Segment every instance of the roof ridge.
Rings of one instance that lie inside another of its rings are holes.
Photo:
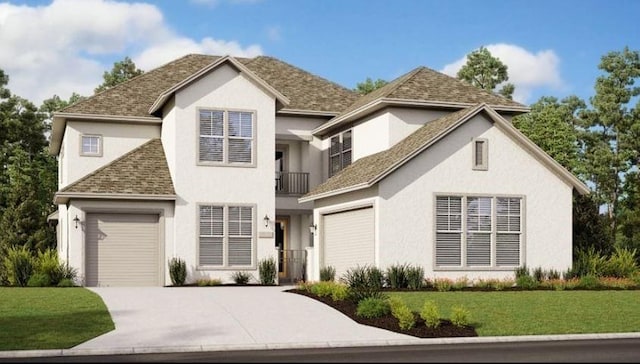
[[[61,189],[59,192],[64,192],[74,187],[84,181],[94,176],[100,172],[113,165],[125,159],[155,141],[159,141],[162,143],[160,138],[153,138],[148,141],[135,148],[115,159],[103,166],[86,175]]]
[[[419,66],[408,72],[391,81],[390,84],[394,82],[399,81],[394,86],[390,88],[390,90],[380,97],[384,97],[387,96],[397,89],[402,85],[403,85],[418,74],[422,69],[427,67],[421,66]],[[398,80],[403,79],[400,81]]]

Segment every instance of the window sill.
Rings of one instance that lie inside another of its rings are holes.
[[[230,271],[251,270],[255,270],[257,269],[255,265],[252,265],[248,266],[196,266],[196,271]]]
[[[513,271],[520,266],[502,267],[497,267],[479,266],[477,267],[436,267],[432,270],[435,272],[442,272],[449,271],[451,272],[468,271]]]
[[[207,167],[222,167],[243,168],[255,168],[258,166],[254,163],[250,164],[230,163],[207,162],[203,162],[199,161],[195,164],[198,166]]]

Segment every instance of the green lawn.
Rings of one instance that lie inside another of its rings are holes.
[[[69,348],[114,329],[114,325],[110,315],[102,300],[98,295],[87,289],[78,287],[70,288],[32,288],[0,287],[0,350],[53,349]]]
[[[601,291],[530,291],[508,292],[394,292],[389,295],[401,297],[413,311],[419,312],[425,300],[430,299],[435,301],[439,308],[441,317],[449,319],[451,306],[462,305],[470,312],[470,323],[475,326],[479,336],[534,335],[551,334],[603,333],[640,332],[640,290],[621,291],[611,290]]]

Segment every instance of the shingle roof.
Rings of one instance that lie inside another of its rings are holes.
[[[221,58],[217,56],[190,54],[145,73],[64,109],[60,112],[71,113],[124,116],[146,117],[151,106],[162,92],[188,78],[201,69]],[[356,93],[339,85],[271,57],[261,56],[253,58],[234,58],[290,100],[289,109],[334,112],[339,112],[346,108],[358,97]]]
[[[500,106],[526,108],[526,106],[496,94],[478,88],[463,81],[425,67],[419,67],[397,78],[386,85],[360,98],[342,112],[341,115],[346,114],[379,98],[402,99],[424,101],[449,102],[453,103],[474,105],[480,103],[485,103],[492,106]]]
[[[387,150],[359,159],[302,197],[303,199],[353,187],[364,184],[369,184],[389,170],[427,145],[469,115],[475,112],[485,105],[481,104],[476,106],[461,110],[429,122]]]
[[[118,194],[145,195],[176,195],[166,160],[162,144],[160,139],[153,139],[148,142],[123,155],[119,158],[60,190],[59,192],[66,193]]]

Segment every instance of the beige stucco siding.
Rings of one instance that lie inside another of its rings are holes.
[[[451,133],[447,137],[416,157],[379,183],[380,207],[380,250],[380,266],[385,266],[399,262],[419,264],[425,267],[428,275],[455,278],[459,276],[475,277],[480,276],[511,277],[514,272],[478,272],[462,270],[434,271],[434,226],[433,215],[435,194],[448,194],[514,195],[524,197],[524,262],[530,267],[552,268],[562,271],[571,266],[572,224],[572,187],[565,183],[496,127],[482,115],[478,115]],[[488,171],[477,171],[472,169],[471,139],[475,137],[487,138],[489,144]]]

